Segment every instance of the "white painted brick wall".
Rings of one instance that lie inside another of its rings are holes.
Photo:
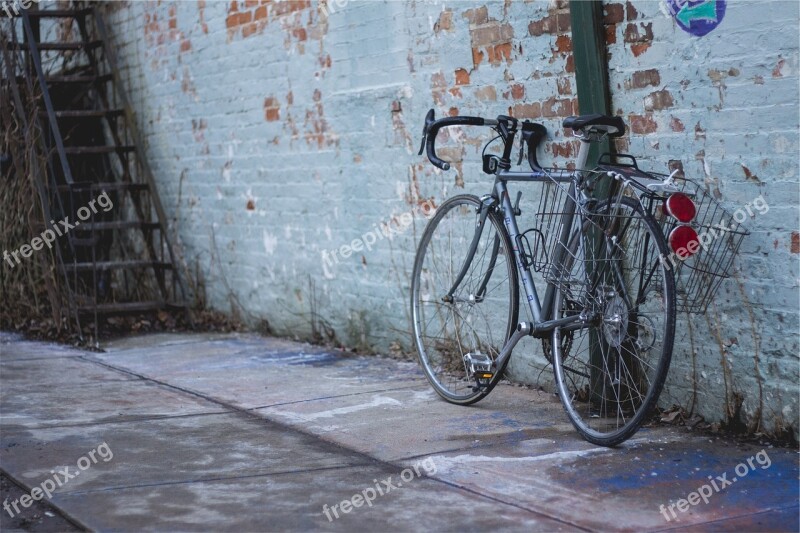
[[[508,112],[542,121],[551,132],[546,160],[569,149],[559,118],[577,111],[566,2],[501,2],[331,1],[327,18],[317,2],[129,2],[116,5],[110,17],[127,81],[163,199],[193,274],[200,273],[210,306],[239,314],[255,325],[264,318],[278,334],[309,338],[313,327],[328,325],[343,344],[386,350],[394,341],[409,349],[408,288],[415,247],[425,219],[417,216],[409,231],[324,269],[322,251],[335,249],[431,198],[437,203],[457,192],[487,193],[492,182],[479,172],[479,151],[486,132],[465,131],[462,142],[449,145],[465,159],[456,171],[441,173],[416,154],[424,112],[494,115]],[[678,403],[714,421],[727,420],[741,397],[743,421],[754,425],[762,412],[764,429],[798,428],[798,171],[798,8],[795,2],[730,1],[724,22],[701,39],[682,32],[655,1],[606,5],[614,110],[638,125],[622,145],[652,168],[663,171],[670,160],[681,161],[688,176],[717,181],[723,204],[734,209],[763,193],[771,209],[748,223],[754,234],[744,243],[735,278],[727,282],[706,316],[683,318],[664,403]],[[537,344],[526,340],[509,370],[514,378],[530,382],[549,380]],[[667,91],[673,102],[667,108],[646,110],[655,91]],[[629,87],[635,73],[655,69],[658,83]],[[631,44],[633,32],[646,37],[648,24],[653,38]],[[553,161],[562,167],[570,158],[560,156]]]

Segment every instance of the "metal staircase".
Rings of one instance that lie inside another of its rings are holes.
[[[98,320],[103,316],[174,309],[183,311],[191,323],[185,288],[167,230],[167,221],[136,125],[135,117],[121,82],[117,61],[98,4],[72,1],[66,9],[22,10],[17,17],[2,19],[4,44],[2,62],[4,83],[10,83],[17,117],[29,119],[33,109],[41,131],[39,146],[29,148],[44,154],[47,164],[34,176],[51,223],[44,222],[42,232],[67,217],[74,227],[57,239],[56,257],[69,290],[71,311],[80,332],[80,320],[92,319],[97,340]],[[51,35],[55,30],[62,35],[55,43],[42,40],[42,35]],[[26,100],[23,95],[34,95]]]

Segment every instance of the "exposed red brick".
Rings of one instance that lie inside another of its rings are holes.
[[[276,97],[266,97],[264,102],[265,116],[265,120],[269,122],[273,122],[280,119],[280,104]]]
[[[633,88],[636,89],[652,86],[656,87],[660,85],[661,81],[659,71],[655,69],[647,69],[649,70],[638,71],[633,73],[629,81],[625,84],[627,89]]]
[[[550,145],[553,157],[557,157],[572,158],[575,153],[574,143],[567,141],[568,142],[558,143],[554,142]]]
[[[514,105],[510,112],[514,117],[521,119],[532,119],[541,117],[541,104],[537,102],[532,103],[518,104]]]
[[[571,25],[571,21],[568,11],[561,13],[552,13],[541,19],[529,23],[528,31],[531,36],[540,36],[546,33],[551,34],[561,33],[570,31]]]
[[[617,25],[607,25],[605,28],[605,41],[607,45],[615,44],[617,41],[617,35],[616,33]]]
[[[551,97],[542,103],[542,116],[546,118],[561,117],[565,117],[572,114],[572,100],[568,99],[558,99],[554,97]]]
[[[511,61],[512,46],[510,42],[509,43],[501,44],[492,47],[487,48],[488,59],[491,64],[496,65],[500,63],[504,60],[507,62]]]
[[[565,66],[565,71],[569,73],[575,73],[575,69],[574,56],[570,54],[567,58]]]
[[[453,27],[452,19],[453,13],[451,9],[446,9],[445,11],[441,12],[438,20],[434,26],[434,32],[438,33],[441,31],[452,31]]]
[[[524,98],[525,94],[525,87],[521,84],[514,84],[511,88],[511,95],[514,100],[519,100]]]
[[[463,18],[467,19],[470,24],[475,25],[484,24],[489,21],[488,14],[488,10],[487,6],[482,6],[482,7],[465,11],[462,15]]]
[[[649,49],[651,43],[636,43],[631,45],[631,50],[634,56],[634,57],[638,57]]]
[[[251,23],[253,14],[252,11],[246,11],[244,12],[240,12],[238,15],[237,20],[237,24],[240,25]]]
[[[639,134],[647,134],[654,133],[657,129],[657,124],[650,114],[642,115],[631,114],[629,117],[629,122],[632,133]]]
[[[623,34],[625,43],[629,43],[652,42],[653,39],[652,22],[650,23],[640,23],[639,25],[632,23],[627,24]],[[644,31],[640,33],[640,27]]]
[[[569,12],[562,12],[556,14],[556,28],[558,32],[567,32],[571,30],[571,18]]]
[[[191,50],[191,42],[187,39],[185,39],[181,41],[180,50],[180,52],[186,52],[190,50]]]
[[[659,90],[661,91],[656,91],[648,95],[644,100],[644,106],[647,111],[668,109],[674,105],[674,101],[671,93],[666,90]]]
[[[459,111],[457,107],[451,107],[448,112],[449,116],[458,116],[459,112]]]
[[[559,35],[556,39],[555,46],[555,50],[560,53],[572,52],[573,48],[572,38],[568,35]]]
[[[492,22],[470,30],[471,41],[473,47],[481,47],[501,43],[509,43],[514,37],[513,27],[508,23],[502,24],[496,20]]]
[[[254,20],[262,20],[267,19],[268,14],[267,10],[267,6],[260,6],[255,10],[254,15]]]
[[[248,211],[252,211],[255,210],[255,203],[253,199],[248,199],[246,204],[246,208]]]
[[[468,85],[470,82],[470,76],[468,71],[462,68],[455,70],[455,81],[456,85]]]
[[[242,38],[246,38],[256,33],[258,28],[256,24],[257,23],[250,23],[242,27]]]
[[[626,17],[628,21],[635,20],[638,16],[638,12],[631,2],[627,1],[625,5],[626,15]]]
[[[616,24],[622,22],[624,19],[624,5],[617,3],[612,4],[608,4],[604,5],[604,24]]]
[[[790,246],[791,253],[796,254],[800,253],[800,233],[795,231],[791,235],[791,248]]]
[[[299,41],[306,41],[307,39],[307,33],[305,28],[301,27],[296,27],[298,28],[294,28],[292,32],[295,38]]]
[[[478,48],[473,48],[472,51],[473,63],[475,68],[477,68],[481,63],[483,61],[484,55]]]
[[[684,124],[679,119],[675,117],[671,117],[670,126],[673,132],[682,132],[686,129],[685,128]]]
[[[455,88],[450,88],[449,91],[454,97],[458,98],[462,98],[463,96],[460,87],[453,87]]]
[[[557,86],[557,90],[560,95],[571,95],[572,93],[570,78],[564,77],[556,79]]]
[[[306,9],[310,7],[310,0],[286,0],[278,2],[273,2],[275,16],[281,16]]]

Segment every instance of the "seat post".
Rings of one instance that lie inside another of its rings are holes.
[[[581,170],[585,170],[588,159],[591,146],[591,140],[586,135],[582,135],[578,137],[580,139],[581,143],[578,154],[576,160],[576,169]]]

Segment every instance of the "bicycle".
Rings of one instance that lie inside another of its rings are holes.
[[[411,288],[411,313],[415,343],[423,370],[437,394],[450,403],[468,405],[487,397],[501,378],[516,344],[527,335],[542,340],[546,360],[553,366],[558,394],[574,427],[588,442],[611,447],[629,438],[639,429],[658,400],[670,366],[676,319],[676,277],[690,257],[704,257],[690,267],[691,290],[679,301],[684,310],[715,290],[701,276],[725,276],[728,272],[715,264],[729,259],[729,250],[686,249],[699,238],[691,223],[712,224],[713,215],[696,220],[705,199],[702,189],[687,189],[693,182],[640,171],[633,156],[603,154],[596,169],[584,171],[591,143],[625,134],[625,124],[620,117],[588,115],[566,118],[563,123],[581,142],[574,170],[546,169],[539,165],[535,151],[548,132],[543,125],[502,115],[495,119],[461,116],[436,119],[432,109],[426,115],[421,150],[436,167],[447,171],[451,165],[437,156],[435,144],[439,129],[455,126],[486,126],[498,133],[483,149],[483,172],[495,176],[492,192],[481,197],[465,194],[450,197],[439,206],[423,232],[414,263]],[[517,220],[521,191],[512,205],[508,182],[524,182],[541,185],[535,227],[520,233]],[[516,134],[521,133],[518,166],[523,161],[525,149],[531,170],[510,170]],[[530,320],[519,320],[519,285],[521,281]],[[537,272],[547,284],[541,301],[533,273]],[[503,142],[500,154],[487,153],[488,146],[498,139]]]

